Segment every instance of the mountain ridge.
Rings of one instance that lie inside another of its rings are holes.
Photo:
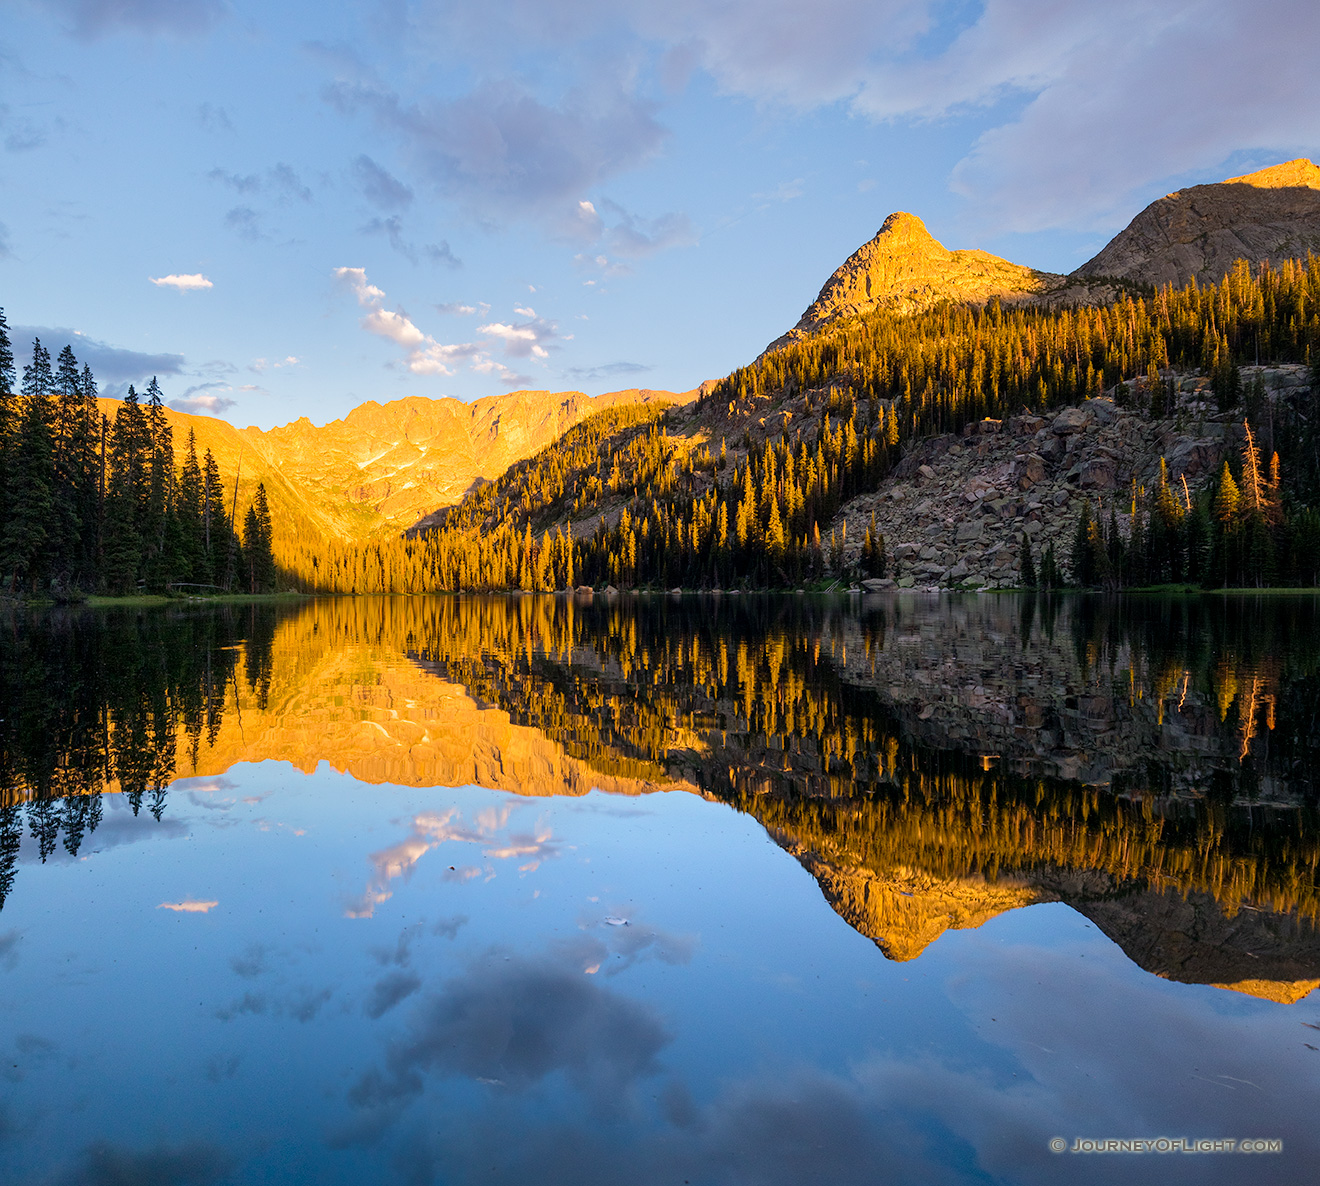
[[[165,408],[165,416],[173,427],[176,456],[181,459],[191,430],[196,436],[198,456],[210,449],[227,484],[237,481],[237,512],[239,521],[259,482],[265,485],[272,512],[276,557],[309,534],[343,543],[359,543],[402,532],[440,507],[458,502],[473,485],[494,479],[519,460],[535,453],[594,412],[627,403],[688,403],[697,393],[631,388],[592,397],[578,391],[522,390],[465,403],[456,399],[412,396],[384,403],[369,400],[338,419],[317,426],[307,416],[268,430]],[[122,401],[100,399],[100,411],[112,420]]]
[[[1006,304],[1091,304],[1112,299],[1122,287],[1183,286],[1194,277],[1202,283],[1219,281],[1241,257],[1254,266],[1320,251],[1320,168],[1304,157],[1247,174],[1177,191],[1148,205],[1093,258],[1066,275],[1037,270],[976,249],[950,250],[931,235],[920,218],[903,210],[889,214],[876,235],[854,251],[831,275],[794,327],[771,342],[761,356],[815,334],[838,320],[885,307],[900,313],[924,310],[943,300],[983,304],[995,298]]]

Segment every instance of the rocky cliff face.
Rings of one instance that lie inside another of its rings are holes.
[[[1287,258],[1304,258],[1309,251],[1320,250],[1320,167],[1303,158],[1215,184],[1196,186],[1170,194],[1148,206],[1095,257],[1076,271],[1078,277],[1111,277],[1152,285],[1218,282],[1230,270],[1237,259],[1244,258],[1254,266],[1267,261],[1276,264]]]
[[[1008,303],[1054,293],[1068,285],[1065,277],[1021,266],[979,250],[949,250],[932,237],[921,220],[908,212],[891,213],[873,239],[858,249],[836,270],[794,328],[767,346],[768,352],[815,333],[831,321],[885,306],[904,313],[925,308],[943,299],[981,303],[997,296]]]
[[[1206,377],[1188,374],[1180,379],[1177,405],[1170,417],[1154,421],[1133,408],[1117,407],[1111,398],[1094,399],[1047,416],[1022,416],[970,425],[965,436],[931,438],[914,448],[877,492],[858,497],[844,507],[831,527],[847,526],[846,558],[857,560],[871,514],[885,538],[899,587],[1016,587],[1019,583],[1023,543],[1030,539],[1036,562],[1051,543],[1061,560],[1067,555],[1082,502],[1098,500],[1106,514],[1113,505],[1123,522],[1133,483],[1146,489],[1157,479],[1161,458],[1165,459],[1170,481],[1182,495],[1184,478],[1191,495],[1217,473],[1223,459],[1241,448],[1241,414],[1218,413]],[[1271,400],[1286,399],[1310,386],[1305,366],[1287,365],[1241,370],[1248,385],[1259,375]]]
[[[383,404],[368,401],[343,418],[318,427],[305,418],[267,432],[253,427],[238,429],[223,420],[168,411],[178,453],[186,448],[189,430],[196,434],[198,455],[210,448],[228,482],[239,474],[238,506],[240,518],[260,481],[266,486],[273,513],[276,551],[294,539],[323,538],[346,543],[403,531],[439,507],[455,504],[476,481],[494,479],[515,462],[534,454],[592,413],[620,404],[659,401],[683,403],[697,394],[630,389],[593,397],[577,392],[519,391],[466,404],[458,400],[414,397]],[[113,419],[119,401],[100,400],[102,411]]]

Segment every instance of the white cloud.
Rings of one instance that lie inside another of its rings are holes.
[[[514,312],[528,319],[515,324],[493,322],[479,326],[477,332],[488,337],[502,341],[505,354],[510,357],[544,359],[548,357],[547,345],[560,339],[557,323],[537,316],[531,308],[516,306]]]
[[[406,352],[405,364],[412,373],[426,375],[442,374],[451,375],[455,364],[479,355],[481,348],[471,343],[448,345],[442,344],[420,330],[404,312],[383,308],[386,296],[383,290],[370,283],[363,268],[338,267],[333,274],[352,289],[360,306],[367,311],[360,324],[368,332],[392,341]]]
[[[193,386],[185,390],[182,395],[167,401],[168,406],[177,411],[192,414],[204,414],[220,416],[235,405],[235,401],[228,397],[227,393],[234,390],[230,385],[217,381],[212,381]],[[244,387],[239,390],[263,390],[255,387]]]
[[[155,286],[172,288],[178,291],[188,291],[209,289],[214,287],[213,282],[201,273],[193,274],[172,274],[160,277],[149,277],[150,282]]]

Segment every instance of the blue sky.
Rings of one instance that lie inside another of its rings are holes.
[[[797,319],[832,270],[896,209],[916,212],[948,247],[977,246],[1041,268],[1066,272],[1091,256],[1147,202],[1173,189],[1320,151],[1320,9],[1298,0],[1060,3],[1047,0],[793,0],[522,0],[261,4],[245,0],[0,0],[0,299],[21,350],[35,331],[54,350],[70,340],[110,394],[155,373],[175,406],[268,427],[305,415],[322,424],[368,399],[451,395],[465,400],[522,387],[599,392],[633,385],[684,390],[746,362]]]

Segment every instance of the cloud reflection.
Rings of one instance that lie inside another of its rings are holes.
[[[659,1071],[658,1054],[671,1039],[657,1014],[649,1007],[603,987],[559,958],[514,956],[491,951],[423,1003],[410,1018],[406,1029],[388,1048],[383,1067],[370,1069],[349,1092],[349,1101],[356,1109],[376,1115],[377,1131],[395,1117],[406,1103],[423,1092],[425,1074],[465,1077],[508,1092],[522,1092],[560,1072],[597,1110],[616,1113],[627,1104],[636,1081]]]
[[[363,894],[351,900],[344,911],[347,917],[368,918],[373,916],[375,907],[392,897],[391,883],[400,878],[408,881],[417,864],[426,853],[446,842],[454,842],[484,845],[483,856],[492,860],[533,857],[520,868],[532,872],[542,860],[559,855],[562,845],[554,840],[550,829],[539,825],[533,833],[504,832],[512,810],[510,805],[488,809],[479,812],[471,825],[465,824],[456,807],[440,812],[422,812],[413,817],[411,832],[402,841],[370,855],[373,873]],[[481,870],[474,866],[452,867],[444,875],[444,880],[463,881],[480,876]]]

